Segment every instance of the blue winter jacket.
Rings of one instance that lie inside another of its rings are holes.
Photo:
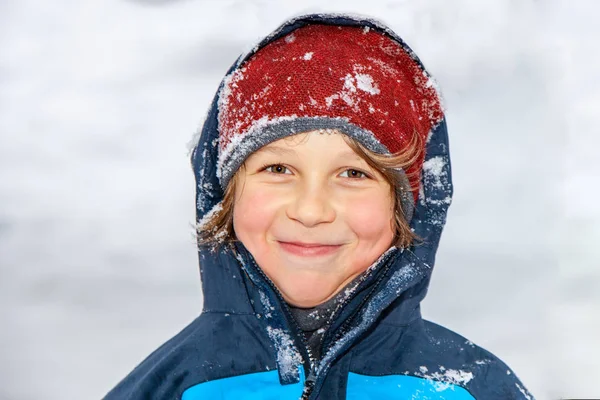
[[[199,255],[204,301],[202,313],[186,328],[150,355],[106,396],[107,400],[301,399],[392,399],[501,400],[533,398],[511,370],[492,354],[452,331],[423,319],[420,312],[420,303],[426,294],[440,237],[452,196],[452,183],[446,123],[444,119],[434,130],[428,140],[421,181],[422,187],[410,226],[424,241],[406,250],[391,248],[376,261],[373,271],[335,313],[324,337],[320,363],[313,360],[303,337],[280,293],[262,272],[249,252],[239,242],[216,253],[207,248],[200,248]],[[218,93],[213,101],[191,159],[197,183],[197,219],[201,219],[224,197],[216,176]],[[260,43],[254,51],[304,25],[312,23],[364,26],[384,31],[408,49],[405,43],[392,32],[371,20],[339,15],[310,15],[290,20]],[[238,59],[229,72],[236,68],[251,53]]]

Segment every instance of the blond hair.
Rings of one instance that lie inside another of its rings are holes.
[[[390,186],[394,207],[394,218],[392,223],[395,236],[392,245],[401,248],[406,248],[419,238],[411,229],[403,211],[402,202],[402,193],[408,189],[401,185],[398,170],[408,171],[420,157],[423,148],[420,135],[415,133],[410,142],[403,151],[392,154],[379,154],[368,149],[355,139],[342,133],[343,138],[350,148],[374,169],[380,172]],[[222,202],[208,214],[197,224],[196,229],[197,242],[199,247],[211,247],[216,251],[222,244],[231,244],[238,240],[235,234],[233,226],[233,211],[235,200],[235,195],[240,173],[244,171],[245,163],[238,170],[229,182],[225,190]],[[411,186],[409,196],[413,196],[414,191],[418,189]],[[412,182],[413,172],[406,177]]]

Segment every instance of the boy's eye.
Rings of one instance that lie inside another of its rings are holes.
[[[285,172],[286,170],[289,171],[288,168],[282,165],[278,164],[273,164],[275,165],[268,165],[264,167],[263,166],[263,170],[267,170],[269,172],[276,174],[286,174]]]
[[[343,177],[353,178],[357,178],[368,177],[367,174],[359,170],[353,169],[346,169],[342,174]],[[343,175],[346,174],[346,176]]]

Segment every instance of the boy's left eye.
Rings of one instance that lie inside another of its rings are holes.
[[[347,175],[343,177],[353,178],[357,178],[368,177],[367,174],[359,170],[353,169],[346,169],[342,174],[342,175],[347,174]]]

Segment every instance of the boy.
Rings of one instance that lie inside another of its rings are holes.
[[[309,15],[288,21],[232,67],[215,97],[191,158],[197,182],[197,211],[204,304],[202,314],[184,330],[152,354],[109,394],[106,399],[397,399],[532,399],[520,381],[501,360],[455,333],[421,318],[419,304],[425,295],[452,192],[446,125],[437,91],[423,65],[403,41],[383,25],[367,19],[338,15]]]

